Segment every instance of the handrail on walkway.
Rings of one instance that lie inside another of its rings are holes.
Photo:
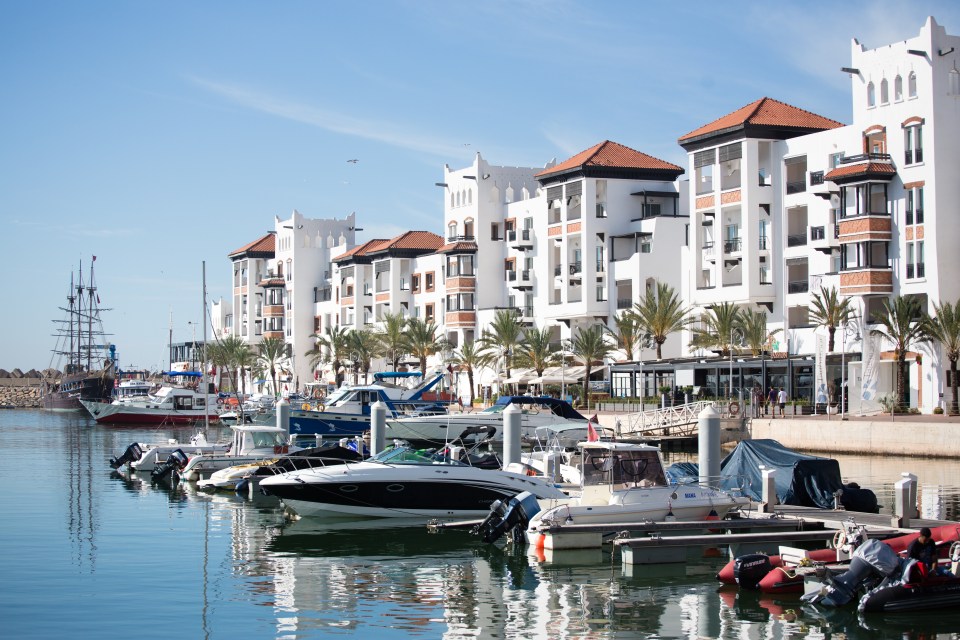
[[[715,401],[706,400],[640,412],[625,414],[618,419],[618,436],[623,437],[646,436],[655,435],[659,436],[668,435],[676,437],[690,437],[696,433],[700,413],[709,406],[715,406]]]

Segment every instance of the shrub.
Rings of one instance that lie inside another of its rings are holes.
[[[944,409],[939,406],[934,408],[933,413],[937,415],[943,415],[944,413]]]

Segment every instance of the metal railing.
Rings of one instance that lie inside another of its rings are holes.
[[[699,401],[695,402],[640,412],[625,414],[620,418],[619,437],[625,437],[662,436],[689,437],[697,433],[699,415],[706,407],[715,405],[715,401]]]

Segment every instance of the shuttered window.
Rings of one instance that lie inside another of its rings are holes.
[[[695,169],[704,166],[716,164],[716,149],[708,149],[710,150],[701,151],[694,154],[694,163]]]
[[[719,161],[724,162],[730,160],[738,159],[742,157],[742,145],[740,142],[728,145],[719,148]]]

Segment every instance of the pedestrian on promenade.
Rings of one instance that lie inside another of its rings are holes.
[[[771,386],[769,390],[767,398],[767,402],[771,415],[774,419],[776,416],[776,410],[775,406],[777,401],[777,393],[775,387]]]
[[[779,406],[780,417],[785,417],[785,405],[787,401],[787,395],[783,387],[781,387],[778,394],[777,399]]]

